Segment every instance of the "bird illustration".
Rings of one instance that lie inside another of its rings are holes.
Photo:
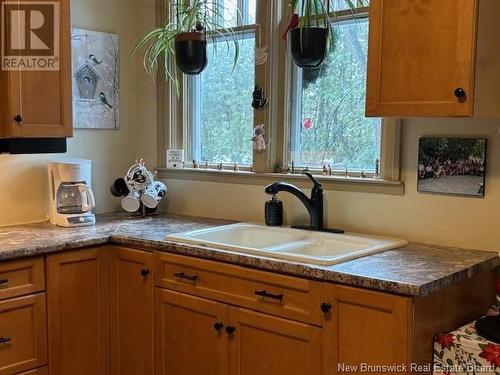
[[[99,98],[102,104],[106,106],[110,109],[114,108],[113,107],[108,101],[106,96],[105,93],[101,92],[99,94]]]
[[[97,65],[99,65],[104,61],[99,61],[94,54],[91,54],[87,57],[91,60]]]

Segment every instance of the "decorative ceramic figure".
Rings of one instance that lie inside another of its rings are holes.
[[[253,149],[259,151],[265,150],[266,149],[266,145],[264,137],[265,133],[264,126],[265,125],[261,124],[254,127],[254,137],[252,138],[253,144]]]

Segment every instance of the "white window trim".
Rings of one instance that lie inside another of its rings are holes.
[[[181,87],[181,99],[177,98],[172,83],[161,80],[158,84],[158,97],[161,104],[158,117],[159,127],[159,178],[167,178],[255,185],[282,179],[292,180],[299,185],[308,186],[307,178],[299,174],[275,174],[274,169],[275,164],[286,165],[289,159],[290,123],[289,119],[291,114],[289,91],[292,83],[291,68],[292,61],[286,50],[287,46],[280,38],[286,28],[289,17],[289,11],[286,0],[265,1],[266,7],[258,7],[256,18],[268,20],[268,24],[259,26],[255,32],[260,34],[263,45],[268,45],[269,59],[265,66],[256,66],[256,84],[263,88],[270,102],[269,108],[265,111],[255,113],[254,124],[265,122],[267,135],[270,141],[270,146],[266,152],[255,154],[253,168],[239,166],[239,171],[235,172],[232,164],[223,164],[223,170],[217,170],[215,165],[211,164],[211,169],[206,170],[202,161],[196,169],[187,158],[186,167],[182,169],[166,169],[166,150],[183,148],[189,151],[191,139],[185,111],[187,100],[184,88],[189,87],[188,79],[184,77]],[[361,177],[359,171],[350,171],[346,177],[344,171],[334,171],[334,176],[321,176],[321,170],[311,170],[318,175],[326,190],[333,190],[398,195],[404,195],[404,184],[400,179],[400,157],[401,127],[399,119],[383,119],[381,145],[380,177],[374,178],[369,172],[365,178]],[[160,25],[164,20],[161,15],[165,8],[164,4],[158,7]]]

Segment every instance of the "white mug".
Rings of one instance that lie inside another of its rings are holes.
[[[155,181],[147,187],[141,197],[142,203],[148,208],[152,209],[157,208],[161,200],[165,197],[167,192],[167,188],[165,184],[160,181]]]
[[[121,204],[122,208],[126,211],[130,213],[133,213],[138,211],[140,207],[140,203],[139,194],[136,192],[130,192],[126,197],[122,199]]]

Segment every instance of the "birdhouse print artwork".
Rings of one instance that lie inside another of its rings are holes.
[[[101,129],[119,129],[119,40],[117,35],[75,28],[72,31],[73,86],[73,102],[74,128]]]
[[[74,72],[74,77],[77,85],[78,93],[78,98],[81,100],[88,100],[92,101],[95,100],[96,96],[97,85],[102,79],[99,74],[96,70],[92,65],[90,59],[86,59],[84,63]]]

